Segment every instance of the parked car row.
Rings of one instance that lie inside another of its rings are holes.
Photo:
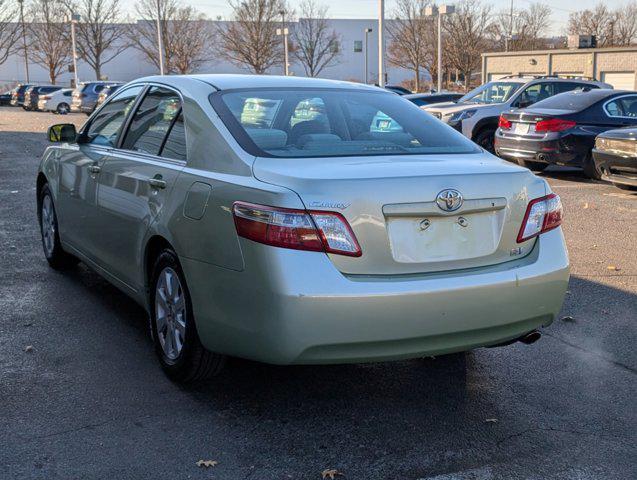
[[[43,85],[21,84],[0,96],[0,105],[20,106],[26,111],[48,111],[60,114],[66,114],[72,112],[90,114],[111,94],[124,84],[120,82],[112,82],[96,81],[81,83],[76,89],[66,88],[54,85]]]
[[[508,77],[487,83],[470,92],[455,103],[439,104],[421,107],[455,128],[484,148],[503,158],[533,170],[540,171],[552,164],[581,167],[588,178],[606,180],[623,189],[637,189],[637,91],[613,90],[611,85],[585,78],[560,78],[547,76],[543,77]]]

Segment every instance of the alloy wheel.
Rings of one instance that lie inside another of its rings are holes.
[[[41,215],[41,220],[43,243],[46,256],[50,258],[53,254],[55,247],[55,233],[56,229],[55,224],[55,214],[52,201],[50,195],[45,195],[42,202]]]
[[[184,346],[186,329],[186,307],[184,291],[178,275],[172,267],[166,267],[161,272],[158,278],[155,289],[155,318],[157,335],[164,354],[170,360],[177,360]]]

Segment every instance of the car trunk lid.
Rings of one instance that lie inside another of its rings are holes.
[[[347,219],[362,249],[362,256],[358,258],[329,254],[331,260],[342,273],[368,275],[392,275],[442,271],[487,266],[518,258],[531,251],[533,240],[518,245],[516,240],[529,200],[545,195],[545,183],[527,170],[497,159],[487,154],[458,155],[352,157],[304,159],[257,158],[254,164],[254,175],[261,181],[289,188],[299,195],[307,209],[339,212]],[[447,211],[446,200],[455,208],[453,191],[462,195],[462,205],[454,211]],[[446,191],[449,196],[437,201],[438,194]]]

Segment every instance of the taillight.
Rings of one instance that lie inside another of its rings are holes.
[[[259,205],[241,202],[236,202],[233,206],[233,214],[236,228],[238,235],[256,242],[278,247],[292,249],[324,252],[357,257],[362,255],[360,247],[353,232],[346,219],[339,213],[323,211],[312,211],[289,209]]]
[[[521,243],[543,233],[558,227],[562,222],[563,212],[561,200],[559,196],[555,194],[550,195],[532,200],[528,205],[517,239],[517,243]]]
[[[550,119],[538,121],[535,126],[535,132],[558,132],[567,130],[576,126],[576,122],[574,121],[555,118]]]
[[[498,127],[506,130],[511,129],[512,125],[512,123],[502,115],[500,115],[498,125]]]

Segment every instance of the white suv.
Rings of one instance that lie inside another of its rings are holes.
[[[73,89],[62,89],[57,91],[40,96],[38,102],[38,110],[45,111],[49,111],[60,114],[66,114],[70,112],[70,107],[72,100],[72,95]]]
[[[486,150],[494,153],[494,135],[498,125],[498,120],[501,113],[514,109],[527,107],[556,94],[581,88],[612,88],[612,86],[601,82],[580,77],[570,78],[560,78],[552,76],[537,77],[533,76],[508,76],[484,84],[471,91],[455,103],[436,104],[422,108],[456,129]]]

